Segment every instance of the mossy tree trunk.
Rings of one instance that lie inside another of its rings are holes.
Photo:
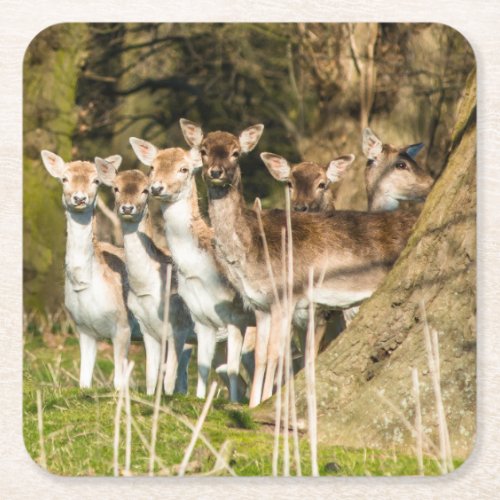
[[[72,160],[72,138],[77,121],[76,86],[85,56],[87,29],[85,24],[60,24],[48,28],[36,36],[27,49],[24,62],[24,109],[23,118],[24,162],[23,199],[24,225],[23,229],[24,247],[23,263],[24,279],[24,304],[27,309],[45,307],[52,309],[61,306],[65,243],[65,223],[61,202],[60,185],[45,171],[40,158],[40,150],[45,149],[52,150],[67,160]]]

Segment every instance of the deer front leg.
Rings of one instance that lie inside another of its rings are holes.
[[[257,333],[255,347],[255,368],[249,403],[250,408],[257,406],[261,402],[262,388],[266,368],[268,347],[271,324],[271,315],[269,312],[259,311],[255,310]]]
[[[280,356],[281,339],[282,329],[282,317],[278,306],[274,304],[271,309],[271,323],[267,362],[267,368],[262,396],[262,400],[266,400],[272,396],[274,387],[276,373]]]
[[[96,358],[97,346],[97,342],[95,338],[80,331],[79,332],[79,340],[81,357],[80,364],[80,379],[79,384],[80,388],[90,388],[92,384],[92,376]]]
[[[216,332],[215,328],[200,323],[196,323],[195,331],[196,331],[198,339],[198,353],[197,357],[198,365],[198,381],[196,394],[198,398],[205,398],[206,395],[208,379],[214,355],[216,343]]]
[[[235,325],[228,325],[227,358],[227,371],[229,379],[230,399],[233,403],[239,401],[239,374],[241,354],[243,339],[242,333],[239,327]]]
[[[154,395],[160,367],[160,360],[161,346],[160,342],[146,332],[141,324],[141,330],[143,333],[144,344],[146,353],[146,389],[147,395]]]
[[[167,341],[167,356],[164,380],[164,390],[167,395],[172,395],[176,387],[179,371],[180,361],[183,355],[184,346],[189,333],[192,331],[192,323],[190,315],[186,309],[182,300],[178,295],[173,295],[170,299],[168,332]],[[187,374],[181,376],[187,378]]]

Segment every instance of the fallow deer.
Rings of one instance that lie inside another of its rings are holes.
[[[368,201],[368,211],[373,212],[395,210],[399,207],[400,201],[408,200],[415,201],[425,199],[433,184],[433,178],[418,165],[415,158],[424,145],[420,143],[399,148],[383,142],[367,127],[363,132],[362,149],[368,160],[365,171],[365,178]]]
[[[331,161],[326,165],[310,161],[304,161],[297,164],[290,164],[284,157],[264,151],[260,156],[272,176],[280,182],[286,184],[290,192],[291,207],[294,211],[303,212],[317,212],[326,213],[335,211],[333,186],[342,179],[355,158],[352,154],[341,156]],[[335,312],[329,311],[317,311],[315,323],[316,327],[315,336],[315,353],[318,354],[323,340],[330,342],[340,333],[345,326],[344,316],[349,310]],[[299,335],[303,345],[305,331],[303,327]]]
[[[213,233],[200,214],[194,173],[201,165],[199,153],[194,150],[187,152],[180,148],[159,149],[149,142],[135,138],[130,138],[131,145],[140,161],[145,165],[150,167],[150,195],[160,200],[164,219],[166,239],[178,272],[178,291],[190,310],[195,324],[195,329],[198,339],[198,374],[197,397],[205,397],[208,377],[213,360],[216,342],[227,339],[227,373],[230,383],[230,397],[233,401],[238,399],[238,384],[240,360],[243,334],[250,321],[250,312],[244,310],[233,288],[222,275],[213,255],[212,243]]]
[[[406,243],[416,218],[415,214],[403,212],[368,213],[341,211],[325,215],[297,212],[291,213],[294,269],[294,301],[299,302],[298,307],[305,307],[309,268],[314,268],[316,283],[319,275],[324,274],[323,284],[313,288],[313,302],[327,307],[343,309],[357,305],[372,295],[396,260]],[[184,119],[181,123],[187,143],[200,152],[203,164],[203,177],[208,190],[210,220],[214,230],[215,254],[227,277],[240,293],[244,300],[262,316],[269,318],[274,301],[271,280],[267,271],[262,241],[259,234],[257,214],[246,206],[242,193],[239,155],[251,151],[256,145],[263,131],[263,125],[255,125],[244,130],[238,137],[226,132],[211,132],[204,137],[200,126]],[[254,406],[260,402],[262,382],[266,366],[266,352],[268,372],[265,379],[273,381],[278,352],[275,347],[268,352],[266,334],[258,329],[256,349],[256,365],[250,405]],[[281,245],[281,229],[286,226],[286,213],[282,210],[270,210],[262,213],[262,221],[267,239],[272,268],[275,275],[280,276],[282,264]],[[275,336],[280,330],[273,329],[270,336]],[[276,346],[280,344],[272,341],[268,345]],[[276,280],[280,292],[280,280]]]
[[[290,190],[291,207],[294,211],[303,212],[321,212],[325,213],[335,210],[333,189],[334,184],[340,181],[356,157],[351,154],[341,156],[325,165],[310,161],[306,161],[295,164],[289,164],[285,158],[272,153],[261,153],[261,158],[271,174],[275,179],[287,185]]]
[[[156,386],[160,364],[161,343],[165,302],[166,271],[167,265],[172,264],[172,258],[168,255],[153,242],[153,227],[148,210],[149,178],[139,170],[129,170],[118,173],[113,165],[98,157],[94,159],[102,182],[112,188],[115,200],[115,209],[120,221],[123,234],[125,261],[130,287],[128,306],[138,321],[143,334],[146,353],[146,382],[147,394],[153,394]],[[177,280],[175,269],[172,275],[172,283],[169,307],[168,357],[164,380],[164,389],[166,394],[172,394],[175,390],[183,393],[187,392],[187,365],[189,361],[189,351],[183,352],[187,337],[194,338],[193,323],[187,307],[182,299],[177,293]]]
[[[79,384],[81,388],[91,388],[93,369],[95,364],[98,339],[107,339],[112,341],[114,353],[114,387],[119,388],[122,382],[123,361],[126,357],[132,330],[137,324],[127,308],[126,303],[129,288],[127,278],[123,250],[107,243],[97,241],[93,232],[94,212],[97,193],[100,181],[95,164],[85,161],[74,161],[66,163],[61,157],[44,149],[41,153],[44,166],[50,174],[61,182],[63,191],[62,200],[67,222],[67,237],[65,261],[65,305],[75,324],[79,337],[81,356]],[[105,160],[117,169],[121,162],[121,156],[115,155]]]

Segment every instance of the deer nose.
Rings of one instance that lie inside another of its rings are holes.
[[[161,194],[164,189],[165,188],[161,185],[152,185],[151,188],[151,193],[153,196],[157,196]]]
[[[88,201],[88,197],[86,194],[82,193],[74,193],[72,196],[73,203],[76,205],[78,205],[86,203]]]
[[[222,170],[218,168],[214,168],[210,170],[210,177],[214,179],[216,179],[220,178],[222,174]]]
[[[128,204],[121,205],[120,210],[120,212],[124,215],[129,215],[134,213],[135,209],[134,205]]]
[[[298,204],[293,206],[294,210],[294,211],[301,212],[305,212],[309,209],[308,208],[307,204]]]

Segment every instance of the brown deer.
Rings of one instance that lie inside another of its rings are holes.
[[[155,390],[160,366],[161,340],[164,327],[163,323],[167,264],[172,266],[172,257],[154,243],[152,222],[148,210],[149,178],[139,170],[129,170],[118,173],[113,165],[98,157],[94,159],[102,182],[111,187],[115,200],[115,209],[120,221],[123,234],[125,260],[130,287],[128,305],[139,323],[143,334],[146,353],[146,382],[147,394],[152,395]],[[172,274],[172,284],[169,308],[168,356],[164,380],[164,389],[166,394],[171,394],[175,391],[183,393],[187,392],[187,369],[190,351],[184,351],[186,340],[194,338],[193,323],[188,309],[181,297],[177,293],[177,278],[174,270]]]
[[[403,212],[375,213],[345,212],[326,214],[313,214],[305,212],[291,212],[294,268],[294,301],[304,308],[309,268],[315,269],[315,282],[324,273],[323,285],[313,288],[313,302],[332,308],[347,308],[357,305],[372,295],[396,260],[406,243],[416,218],[414,214]],[[181,126],[188,144],[200,152],[203,164],[203,177],[207,186],[209,202],[209,214],[214,232],[215,255],[226,276],[249,305],[270,324],[274,300],[271,281],[266,268],[263,244],[259,234],[257,214],[246,206],[242,193],[239,156],[252,150],[256,145],[263,131],[263,125],[255,125],[244,130],[239,136],[219,131],[203,135],[201,128],[192,122],[182,119]],[[267,363],[266,386],[269,380],[272,386],[278,355],[276,342],[258,328],[256,344],[256,364],[250,404],[254,406],[260,402],[262,382]],[[281,230],[286,224],[286,213],[281,210],[268,210],[261,215],[268,244],[272,268],[275,275],[280,276],[282,264],[281,249]],[[270,335],[275,338],[280,329],[273,329]]]
[[[137,323],[126,307],[126,301],[129,290],[123,250],[107,243],[97,241],[93,230],[95,206],[98,188],[101,182],[95,164],[87,161],[74,161],[66,163],[61,157],[44,149],[41,153],[44,166],[50,174],[61,182],[63,191],[62,199],[67,222],[67,239],[65,261],[65,305],[75,323],[79,338],[81,356],[79,384],[81,388],[91,388],[93,371],[95,363],[98,339],[107,339],[112,341],[114,353],[114,386],[118,389],[122,382],[123,362],[127,354],[132,329],[137,327]],[[117,169],[121,162],[121,157],[116,155],[105,160]]]
[[[400,201],[408,200],[415,201],[422,201],[431,190],[434,180],[424,169],[417,164],[415,158],[424,145],[420,143],[398,148],[389,144],[385,144],[367,127],[363,132],[362,145],[363,153],[368,159],[365,171],[365,178],[368,201],[368,211],[373,212],[395,210],[399,207]]]
[[[217,341],[227,340],[227,373],[230,384],[230,396],[232,401],[239,400],[239,369],[243,335],[246,328],[252,320],[249,312],[245,311],[234,289],[223,276],[214,258],[212,246],[213,232],[200,214],[194,172],[202,165],[198,151],[186,151],[180,148],[159,149],[149,142],[135,138],[130,138],[131,145],[140,161],[150,168],[149,178],[151,195],[160,201],[164,220],[165,233],[168,245],[177,268],[178,284],[178,292],[186,303],[192,315],[198,340],[198,376],[197,397],[205,397],[208,377],[213,360]]]
[[[261,153],[261,158],[271,174],[277,180],[288,185],[290,192],[291,206],[294,211],[303,212],[327,212],[335,210],[333,189],[334,184],[340,181],[355,158],[353,154],[341,156],[325,165],[309,161],[301,162],[297,164],[289,164],[285,158],[272,153]]]

